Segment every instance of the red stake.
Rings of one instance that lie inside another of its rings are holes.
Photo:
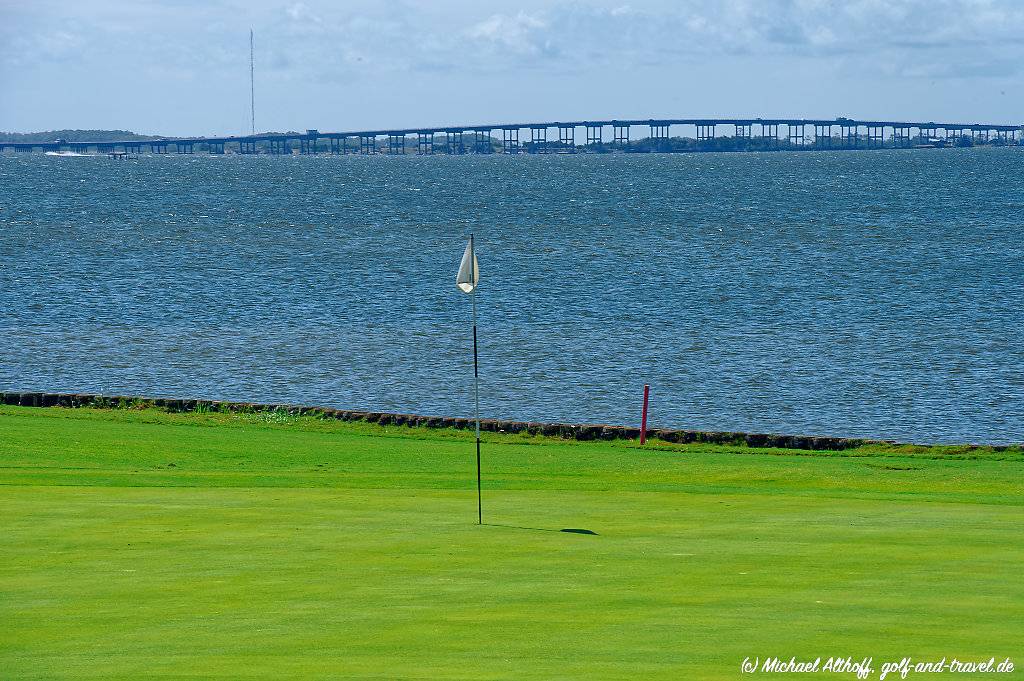
[[[643,405],[640,435],[640,444],[644,445],[646,441],[647,422],[649,394],[649,385],[645,384],[644,388]]]

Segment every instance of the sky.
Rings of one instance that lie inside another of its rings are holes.
[[[23,132],[62,129],[121,129],[161,135],[244,134],[250,129],[249,29],[255,32],[255,118],[258,131],[319,129],[325,131],[599,118],[719,117],[835,117],[999,123],[1024,123],[1024,0],[520,0],[511,3],[482,0],[303,0],[126,1],[122,0],[0,0],[0,131]]]

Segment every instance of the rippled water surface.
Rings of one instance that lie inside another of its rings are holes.
[[[824,153],[490,157],[146,157],[128,161],[19,155],[0,158],[0,388],[139,394],[285,402],[444,415],[471,414],[470,300],[453,285],[467,233],[477,233],[483,281],[479,290],[483,414],[503,418],[635,423],[643,384],[651,383],[654,426],[886,437],[924,441],[1024,441],[1024,273],[1024,149],[953,149]]]

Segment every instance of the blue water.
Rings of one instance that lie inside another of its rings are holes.
[[[652,385],[651,420],[654,426],[997,443],[1024,441],[1024,248],[1024,148],[755,154],[408,157],[145,157],[129,160],[0,155],[0,388],[288,402],[441,415],[471,415],[470,299],[454,287],[455,272],[470,230],[477,234],[482,277],[478,296],[483,415],[545,421],[636,423],[643,383]]]

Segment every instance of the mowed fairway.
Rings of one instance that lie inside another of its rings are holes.
[[[739,679],[741,662],[748,657],[873,656],[876,669],[887,659],[1011,658],[1024,669],[1024,457],[1019,450],[914,449],[823,454],[717,447],[565,442],[539,438],[491,435],[484,444],[484,526],[476,526],[475,466],[471,434],[349,424],[268,414],[236,415],[0,407],[0,679],[272,678],[459,679]],[[589,529],[597,535],[559,532],[564,528]]]

